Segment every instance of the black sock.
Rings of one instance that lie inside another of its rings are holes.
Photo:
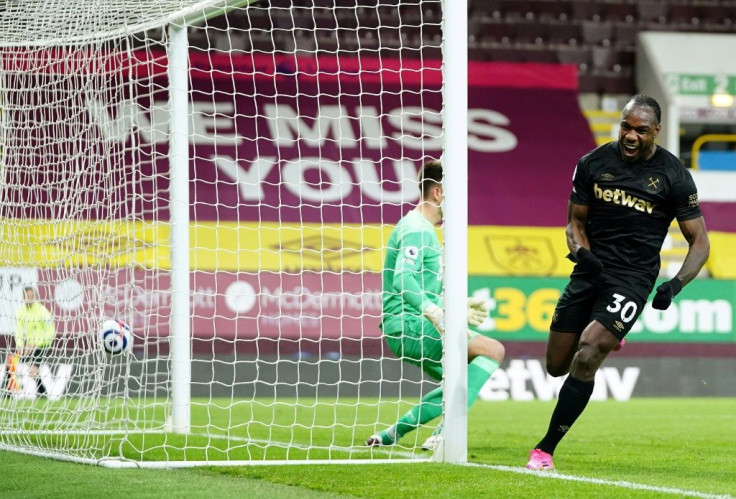
[[[46,393],[46,389],[40,377],[38,377],[37,379],[36,377],[37,392],[40,396]]]
[[[558,444],[585,408],[592,394],[594,385],[594,381],[586,382],[568,376],[560,391],[558,401],[552,415],[547,433],[536,447],[549,454],[553,454]]]

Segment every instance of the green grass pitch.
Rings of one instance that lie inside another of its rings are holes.
[[[478,402],[469,413],[469,467],[425,462],[389,465],[306,465],[218,467],[170,470],[132,469],[117,470],[45,459],[11,452],[0,452],[4,470],[0,485],[0,497],[290,497],[567,497],[729,497],[736,494],[736,399],[654,399],[621,401],[593,402],[560,445],[555,456],[557,473],[532,473],[523,471],[529,449],[544,433],[554,402]],[[265,445],[264,441],[310,443],[317,449],[297,448],[289,451],[289,459],[349,458],[359,460],[369,455],[365,449],[349,448],[370,434],[376,420],[388,424],[404,408],[401,404],[363,400],[357,406],[328,403],[297,409],[289,402],[273,407],[274,400],[263,403],[203,405],[193,401],[192,426],[209,421],[208,436],[187,437],[188,451],[178,450],[184,437],[168,434],[95,441],[122,450],[128,456],[155,459],[167,454],[172,459],[283,459],[287,453],[282,447]],[[398,447],[375,452],[375,458],[427,456],[415,448],[431,430],[425,428]],[[269,411],[273,425],[262,423],[238,426],[237,421],[264,421],[258,411]],[[59,445],[46,435],[45,445]],[[310,432],[308,426],[325,427]],[[228,425],[236,430],[224,431]]]

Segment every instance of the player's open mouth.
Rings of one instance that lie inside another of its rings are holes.
[[[624,143],[622,149],[625,155],[633,155],[637,152],[639,148],[638,144],[634,143],[635,144],[630,144]]]

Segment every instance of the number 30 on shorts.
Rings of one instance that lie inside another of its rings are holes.
[[[636,315],[638,305],[633,301],[629,300],[624,296],[617,293],[612,293],[613,303],[607,306],[606,310],[612,313],[618,313],[620,310],[620,316],[624,323],[630,322]]]

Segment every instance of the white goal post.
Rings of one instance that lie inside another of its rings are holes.
[[[433,459],[458,464],[467,461],[467,1],[419,0],[144,0],[32,2],[8,1],[0,9],[0,331],[0,449],[111,467],[176,467],[204,465],[407,462],[432,459],[420,446],[440,421],[410,433],[395,446],[368,448],[365,438],[391,424],[437,383],[390,352],[380,332],[382,265],[390,230],[418,200],[417,169],[427,160],[441,158],[446,166],[443,237],[445,269],[444,442]],[[56,336],[37,358],[17,353],[16,314],[30,285],[51,314]],[[130,353],[107,354],[97,336],[102,321],[114,317],[131,324],[134,341]]]

